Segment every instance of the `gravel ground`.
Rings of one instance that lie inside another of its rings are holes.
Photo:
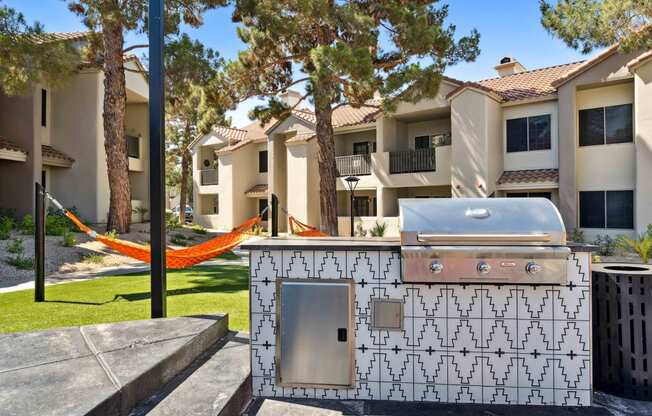
[[[112,266],[140,265],[144,263],[116,253],[82,233],[74,233],[77,243],[74,247],[64,247],[60,236],[46,236],[46,275],[56,274],[60,276],[70,273],[89,272]],[[8,252],[7,248],[13,239],[22,239],[24,248],[23,256],[34,259],[34,241],[33,236],[13,233],[11,239],[0,241],[0,288],[12,286],[34,280],[34,270],[20,270],[6,263],[6,259],[16,255]],[[187,228],[179,228],[168,232],[168,239],[180,235],[186,237],[189,246],[215,237],[217,233],[197,234]],[[147,245],[149,241],[149,228],[147,224],[134,224],[130,233],[120,235],[119,238]],[[170,248],[180,248],[181,246],[169,243]]]

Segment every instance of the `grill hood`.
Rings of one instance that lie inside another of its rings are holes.
[[[465,198],[443,199],[399,199],[399,224],[402,245],[489,245],[493,246],[510,245],[563,246],[566,242],[566,231],[559,212],[550,200],[543,198]]]

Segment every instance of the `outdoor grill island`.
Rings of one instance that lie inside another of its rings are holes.
[[[590,251],[566,245],[564,225],[556,208],[548,199],[409,199],[399,200],[401,239],[287,238],[264,239],[243,245],[250,253],[251,363],[254,397],[419,401],[464,403],[590,406],[592,394]]]

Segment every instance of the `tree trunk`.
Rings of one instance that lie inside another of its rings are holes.
[[[338,236],[336,183],[337,173],[335,157],[335,151],[332,122],[332,110],[329,93],[319,92],[315,91],[314,95],[315,99],[316,133],[319,147],[319,158],[318,162],[320,179],[320,204],[321,222],[320,227],[321,231],[326,233],[331,236]]]
[[[125,135],[125,126],[126,92],[123,53],[124,40],[121,25],[109,19],[102,19],[104,55],[104,106],[103,123],[105,140],[104,144],[105,148],[110,194],[110,203],[107,230],[115,230],[120,233],[128,232],[132,213],[131,202],[131,193],[128,168],[127,141]]]
[[[187,204],[188,196],[188,179],[190,171],[191,163],[191,156],[189,150],[185,149],[182,154],[181,161],[181,173],[180,196],[180,209],[179,218],[180,222],[185,223],[185,208]]]

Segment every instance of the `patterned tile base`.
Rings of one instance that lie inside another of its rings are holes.
[[[590,278],[588,253],[573,253],[568,261],[568,284],[563,286],[403,284],[400,275],[400,253],[393,251],[337,251],[253,250],[251,254],[251,362],[254,396],[265,397],[355,399],[498,404],[514,404],[588,406],[591,402],[591,371]],[[351,389],[286,388],[275,385],[275,282],[276,278],[349,278],[355,280],[356,384]],[[405,316],[402,331],[370,330],[372,298],[403,299]]]

